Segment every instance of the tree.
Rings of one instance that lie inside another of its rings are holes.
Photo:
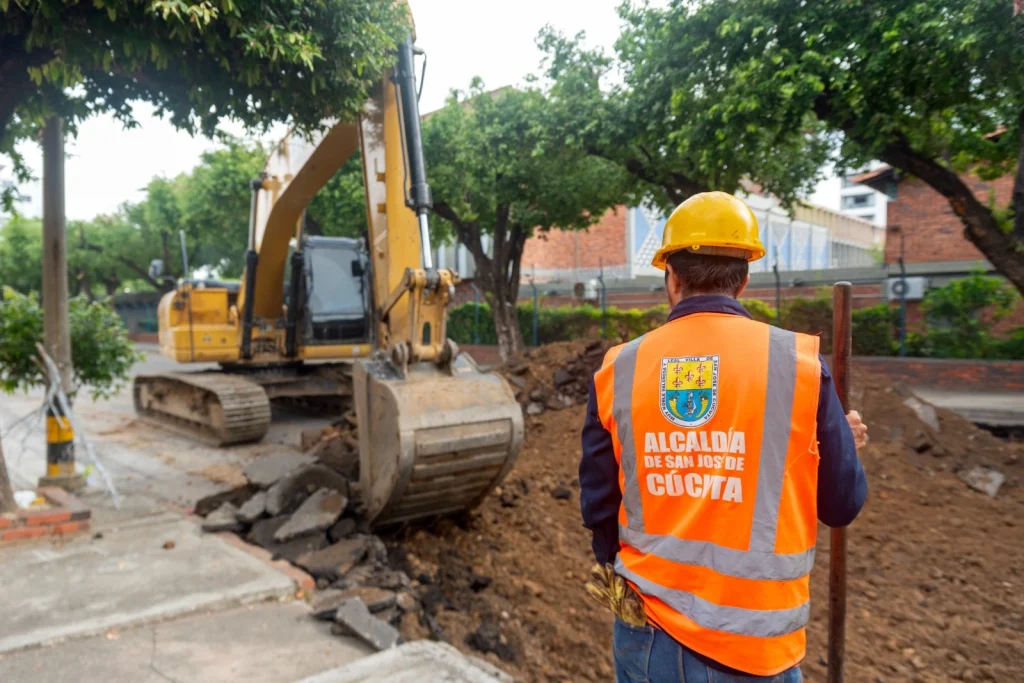
[[[40,291],[42,277],[42,225],[40,219],[27,219],[16,215],[0,228],[0,285],[5,285],[21,292]]]
[[[821,168],[827,156],[827,145],[808,134],[816,128],[815,122],[806,116],[793,131],[749,107],[738,124],[746,133],[741,141],[728,136],[720,129],[714,112],[700,116],[679,106],[680,96],[673,70],[679,70],[678,57],[664,44],[672,39],[664,26],[670,20],[654,10],[632,12],[626,5],[620,11],[630,21],[617,43],[614,58],[597,49],[585,49],[583,33],[570,38],[549,29],[542,30],[537,43],[545,54],[545,76],[550,83],[554,125],[564,143],[620,166],[639,182],[647,200],[667,210],[696,193],[712,190],[731,192],[756,186],[791,204],[810,192],[821,176]]]
[[[31,137],[44,117],[54,114],[64,117],[72,131],[76,122],[92,114],[109,112],[130,127],[137,124],[133,116],[133,101],[149,101],[178,128],[211,136],[222,118],[236,119],[250,128],[263,128],[276,121],[290,120],[299,130],[315,130],[325,118],[351,118],[362,108],[372,87],[393,61],[392,49],[408,30],[404,4],[388,0],[203,0],[91,0],[0,0],[0,153],[12,157],[17,177],[27,179],[28,171],[15,149],[15,142]],[[10,209],[12,191],[4,193]]]
[[[107,398],[126,386],[131,366],[141,358],[128,338],[122,321],[113,309],[100,303],[90,302],[83,297],[75,297],[69,301],[69,312],[73,365],[72,386],[63,388],[71,397],[82,388],[88,388],[94,398]],[[37,358],[36,345],[43,340],[43,312],[36,295],[19,294],[7,286],[0,288],[0,391],[11,392],[44,383],[45,378]],[[2,451],[0,449],[0,513],[13,510],[13,501]]]
[[[367,229],[366,210],[366,199],[362,164],[360,156],[356,154],[342,167],[311,201],[307,210],[307,229],[310,234],[327,236],[359,238],[364,236]]]
[[[549,97],[537,89],[484,92],[480,80],[475,80],[468,95],[453,94],[444,108],[425,119],[423,132],[427,169],[434,197],[434,214],[443,220],[434,222],[434,236],[443,241],[455,238],[471,252],[476,265],[476,277],[490,304],[503,360],[522,349],[523,341],[514,306],[519,294],[521,258],[525,241],[536,231],[584,229],[598,221],[608,209],[627,200],[628,185],[624,173],[611,163],[565,146],[551,136]]]
[[[1024,293],[1024,68],[1024,15],[1014,14],[1013,0],[909,0],[788,3],[775,0],[671,0],[664,9],[624,5],[620,13],[627,24],[616,46],[625,84],[609,93],[585,93],[592,101],[611,100],[599,120],[596,153],[610,153],[619,134],[641,170],[630,168],[633,158],[617,159],[639,175],[652,157],[657,163],[651,181],[684,193],[704,187],[727,189],[745,176],[787,201],[807,190],[822,164],[832,161],[841,172],[877,159],[920,179],[941,194],[964,224],[965,235],[1016,288]],[[579,102],[580,75],[595,57],[563,38],[547,36],[553,78]],[[1013,173],[1017,169],[1011,207],[996,207],[989,198],[975,196],[965,172],[988,179]],[[669,154],[679,154],[675,161],[661,166]]]

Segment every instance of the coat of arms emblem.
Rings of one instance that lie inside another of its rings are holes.
[[[661,374],[661,397],[660,404],[662,412],[669,421],[680,427],[694,428],[705,424],[712,418],[717,408],[719,365],[719,355],[663,358]]]

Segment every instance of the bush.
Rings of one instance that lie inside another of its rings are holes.
[[[88,387],[94,398],[106,398],[120,390],[127,382],[131,366],[141,358],[128,338],[123,322],[113,309],[104,304],[96,302],[90,303],[83,296],[69,300],[69,309],[73,370],[73,387],[64,389],[72,394],[82,387]],[[6,286],[0,298],[0,388],[8,393],[44,383],[44,375],[32,359],[38,354],[34,344],[43,341],[43,312],[36,295],[23,295]]]
[[[1024,359],[1024,327],[1018,327],[1005,339],[1000,339],[990,332],[994,324],[1009,315],[1019,298],[1014,290],[1001,279],[976,275],[928,292],[922,307],[928,316],[925,330],[907,332],[906,355],[955,358]],[[542,305],[538,312],[538,340],[540,344],[590,337],[604,336],[615,341],[627,341],[658,327],[667,318],[668,308],[664,305],[645,310],[608,307],[606,332],[600,308],[592,305],[548,307]],[[864,356],[890,356],[898,353],[899,310],[884,303],[869,308],[855,309],[852,314],[854,354]],[[813,298],[799,297],[786,300],[783,305],[781,326],[794,331],[820,336],[822,353],[831,353],[832,311],[831,293],[826,289]],[[473,303],[452,308],[449,320],[449,336],[459,343],[472,343]],[[481,302],[478,317],[478,338],[480,344],[496,344],[496,337],[489,306]],[[756,298],[741,301],[755,320],[775,325],[777,316],[774,307]],[[532,344],[532,302],[518,306],[519,321],[527,346]]]
[[[777,313],[775,308],[761,300],[755,299],[746,299],[741,301],[743,305],[755,320],[773,325],[777,323]]]
[[[820,349],[822,353],[831,353],[832,345],[833,309],[831,295],[820,294],[813,298],[799,297],[790,299],[784,302],[782,321],[782,327],[791,330],[820,337]]]
[[[1019,360],[1024,359],[1024,326],[1013,328],[1006,340],[1000,341],[996,350],[995,357],[1002,359],[1013,360]]]
[[[999,354],[1002,342],[990,333],[994,325],[1008,316],[1017,304],[1019,297],[1010,285],[1002,279],[975,274],[968,278],[954,281],[941,288],[928,291],[922,303],[922,310],[927,317],[926,346],[928,355],[943,358],[989,358]]]
[[[894,332],[898,325],[899,317],[899,311],[885,304],[881,304],[871,307],[852,311],[853,354],[863,356],[888,356],[893,355],[898,351]]]

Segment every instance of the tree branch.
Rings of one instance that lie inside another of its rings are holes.
[[[965,226],[965,237],[976,246],[997,269],[1009,279],[1020,292],[1024,295],[1024,263],[1019,250],[1021,245],[1013,235],[1003,232],[993,212],[981,203],[972,191],[955,172],[941,165],[934,160],[915,151],[903,136],[898,135],[880,152],[879,159],[919,178],[947,199],[952,209]]]
[[[598,157],[623,166],[630,174],[639,179],[662,188],[673,203],[678,204],[695,194],[708,191],[708,187],[678,172],[669,172],[667,179],[659,176],[650,169],[649,165],[635,157],[627,157],[624,161],[596,147],[587,147],[587,153],[591,156]],[[648,156],[650,160],[650,155],[646,150],[641,150]]]
[[[167,289],[166,285],[162,282],[155,280],[149,276],[148,270],[143,268],[120,254],[112,253],[113,258],[137,274],[159,291],[163,291]],[[103,254],[107,253],[105,249],[101,246],[83,241],[82,246],[91,251]]]

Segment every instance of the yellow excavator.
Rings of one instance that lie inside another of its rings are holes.
[[[272,402],[338,415],[354,405],[359,436],[360,488],[365,514],[378,525],[458,512],[475,506],[501,481],[514,464],[523,440],[523,414],[507,382],[496,373],[484,373],[446,337],[447,307],[459,279],[451,270],[433,268],[428,224],[431,199],[423,154],[414,63],[416,51],[412,36],[398,47],[397,66],[376,88],[357,121],[332,123],[310,138],[290,133],[270,156],[260,177],[252,182],[248,248],[241,285],[193,281],[187,276],[158,306],[160,353],[181,363],[218,363],[219,370],[138,375],[132,387],[137,414],[218,446],[261,440],[269,428]],[[361,153],[369,228],[364,240],[305,235],[304,211],[315,195],[358,149]],[[162,265],[155,261],[150,271],[158,277]]]

